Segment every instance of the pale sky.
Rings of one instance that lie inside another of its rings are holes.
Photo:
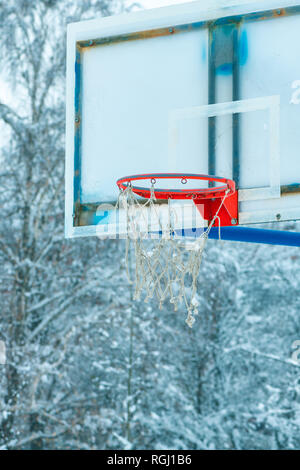
[[[139,0],[139,3],[143,5],[146,8],[154,8],[161,7],[174,4],[185,3],[193,1],[194,0]]]
[[[162,7],[174,4],[187,3],[192,2],[198,0],[135,0],[139,3],[145,8],[153,8]],[[212,8],[217,7],[221,5],[226,6],[241,4],[249,3],[249,4],[253,2],[253,0],[202,0],[203,6],[208,8]]]

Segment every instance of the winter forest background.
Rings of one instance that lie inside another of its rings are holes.
[[[65,35],[67,22],[117,13],[131,6],[119,0],[8,0],[0,1],[0,28],[1,88],[0,115],[0,340],[6,344],[7,363],[0,365],[0,449],[300,449],[300,368],[292,358],[294,341],[300,340],[299,249],[209,241],[199,279],[198,293],[201,311],[192,330],[185,323],[185,311],[175,313],[167,306],[160,312],[156,303],[132,302],[132,290],[127,281],[124,263],[124,241],[89,239],[64,240]],[[300,230],[300,225],[290,223],[281,228]]]

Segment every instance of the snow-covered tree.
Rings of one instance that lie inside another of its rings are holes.
[[[2,219],[0,229],[0,241],[3,281],[1,311],[3,323],[2,335],[7,347],[6,390],[3,394],[5,407],[1,429],[3,442],[17,442],[15,426],[21,434],[28,433],[32,436],[27,439],[33,447],[41,445],[41,439],[34,439],[35,435],[48,435],[41,420],[36,395],[41,380],[46,373],[51,375],[63,361],[70,335],[74,333],[70,307],[77,304],[85,292],[91,291],[94,279],[89,270],[94,268],[96,254],[100,244],[68,243],[63,238],[64,107],[65,31],[68,22],[100,15],[111,14],[122,7],[122,2],[106,0],[77,2],[48,0],[33,3],[25,0],[17,0],[13,2],[0,2],[1,56],[2,67],[5,71],[3,78],[9,85],[14,98],[6,101],[6,96],[1,95],[0,116],[8,142],[2,142],[1,155],[1,195]],[[62,327],[59,332],[52,327],[58,319]],[[84,250],[84,268],[81,254]]]
[[[155,300],[148,303],[133,301],[133,290],[126,277],[124,258],[124,242],[115,240],[63,240],[63,230],[65,30],[68,22],[118,12],[130,4],[119,0],[41,0],[34,2],[16,0],[0,2],[0,42],[1,78],[7,87],[0,91],[0,212],[0,340],[6,343],[7,363],[0,366],[0,448],[35,449],[160,449],[251,449],[300,449],[299,416],[300,397],[299,366],[292,358],[294,341],[300,340],[299,313],[299,249],[208,241],[197,287],[199,314],[192,330],[185,323],[186,313],[183,307],[176,313],[167,301],[160,311]],[[299,225],[287,224],[283,228],[300,231]],[[12,96],[5,96],[8,88]]]

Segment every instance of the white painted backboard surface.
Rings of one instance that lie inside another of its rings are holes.
[[[83,56],[83,69],[86,76],[83,82],[82,170],[82,192],[83,202],[108,201],[115,200],[118,193],[116,181],[119,177],[129,174],[177,171],[168,160],[168,117],[171,110],[193,104],[198,105],[205,103],[207,95],[207,36],[205,31],[201,30],[196,32],[172,36],[149,39],[144,41],[133,41],[90,49]],[[189,168],[199,168],[199,158],[196,163],[186,159],[180,165],[182,171],[188,172]],[[201,53],[204,57],[199,66],[195,66]],[[205,138],[207,133],[203,131]]]

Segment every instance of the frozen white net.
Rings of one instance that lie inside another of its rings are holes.
[[[126,245],[126,267],[129,280],[135,287],[134,300],[140,300],[143,293],[145,302],[156,296],[161,310],[164,302],[168,299],[176,311],[183,305],[187,313],[186,323],[192,328],[195,318],[198,313],[197,288],[197,281],[203,254],[210,230],[218,218],[218,214],[229,191],[229,189],[221,201],[219,208],[210,224],[197,238],[186,241],[177,236],[175,226],[175,215],[169,200],[168,204],[167,220],[161,221],[160,206],[157,202],[152,184],[150,198],[145,202],[135,195],[130,184],[120,192],[117,208],[124,210],[126,215],[127,238]],[[129,250],[133,243],[135,258],[135,271],[134,280],[130,279],[129,268]],[[156,218],[158,230],[154,233],[147,227],[149,213]]]

